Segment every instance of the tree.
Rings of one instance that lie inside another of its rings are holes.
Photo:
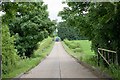
[[[120,4],[119,2],[117,3],[108,2],[104,3],[105,2],[99,3],[77,2],[69,2],[67,3],[69,7],[64,9],[64,10],[59,13],[59,14],[67,23],[72,25],[72,27],[75,27],[80,30],[81,34],[85,36],[90,40],[92,41],[92,47],[97,53],[97,48],[99,47],[113,50],[117,51],[118,55],[119,58],[120,56],[120,41],[119,43],[120,35],[119,37],[120,31],[119,33],[120,28],[118,26],[120,23],[119,21],[120,17],[120,13],[119,15],[120,9]],[[118,57],[118,59],[120,65],[120,61]]]
[[[30,57],[33,52],[37,47],[37,43],[45,38],[52,33],[54,24],[48,17],[47,6],[42,3],[44,2],[38,2],[40,3],[35,2],[31,3],[29,2],[25,3],[27,2],[18,3],[20,2],[16,3],[15,2],[13,3],[3,3],[3,11],[7,13],[5,14],[7,15],[3,16],[3,22],[9,25],[9,27],[11,35],[15,35],[16,38],[15,43],[15,47],[18,51],[18,54],[21,56],[26,55],[24,56]],[[10,18],[9,20],[7,16],[11,17],[10,16],[10,14],[14,14],[13,15],[14,18],[12,19]],[[9,11],[8,8],[7,10],[8,6],[10,6]]]
[[[57,27],[58,29],[58,35],[61,39],[62,40],[66,39],[71,40],[76,40],[83,39],[87,39],[79,34],[81,33],[76,29],[76,28],[68,26],[69,25],[65,22],[60,22]]]

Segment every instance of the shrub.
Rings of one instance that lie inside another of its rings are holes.
[[[9,30],[7,25],[3,25],[2,28],[2,73],[5,74],[10,72],[10,70],[11,72],[13,68],[16,64],[17,59],[19,58],[16,53],[17,53],[17,51],[14,47],[14,37],[10,37],[10,35]]]

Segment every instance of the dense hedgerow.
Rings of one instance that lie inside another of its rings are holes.
[[[10,37],[10,34],[9,29],[7,25],[3,25],[2,28],[2,73],[5,74],[11,72],[9,71],[13,71],[11,70],[15,67],[17,59],[19,58],[17,54],[17,51],[14,47],[14,37]]]

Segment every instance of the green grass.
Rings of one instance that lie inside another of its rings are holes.
[[[94,56],[95,56],[94,50],[93,52],[91,49],[91,42],[87,40],[71,40],[73,41],[64,40],[64,44],[65,42],[64,47],[66,43],[67,46],[65,46],[71,49],[67,49],[70,53],[72,55],[78,59],[84,61],[88,60],[89,59]]]
[[[48,38],[39,43],[38,42],[39,48],[38,49],[34,51],[34,56],[33,54],[31,58],[29,58],[23,59],[17,62],[17,65],[15,66],[13,71],[8,74],[4,75],[3,73],[2,78],[12,78],[17,76],[21,74],[22,73],[24,73],[28,71],[33,68],[40,63],[42,59],[43,59],[49,54],[52,49],[54,42],[52,42],[52,38],[48,37]]]

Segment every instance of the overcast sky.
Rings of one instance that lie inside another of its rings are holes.
[[[42,0],[46,3],[44,4],[48,4],[49,18],[52,20],[56,20],[57,18],[58,22],[61,21],[61,17],[59,17],[57,16],[60,10],[61,12],[63,9],[63,7],[67,7],[67,5],[66,4],[62,4],[62,0]]]

